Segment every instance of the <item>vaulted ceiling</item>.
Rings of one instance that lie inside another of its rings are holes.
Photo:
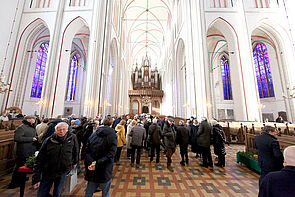
[[[135,61],[138,60],[138,63],[141,63],[141,58],[146,55],[146,54],[152,58],[152,62],[154,63],[158,61],[160,57],[161,48],[167,32],[168,26],[171,20],[172,0],[122,0],[123,11],[122,16],[123,24],[126,29],[126,36],[128,47],[130,50],[131,61]]]

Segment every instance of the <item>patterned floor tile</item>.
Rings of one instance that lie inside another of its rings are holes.
[[[146,151],[142,151],[141,164],[137,167],[130,167],[130,161],[126,155],[126,150],[123,148],[121,159],[120,166],[114,165],[113,177],[111,189],[111,197],[187,197],[205,197],[209,196],[220,197],[257,197],[258,191],[258,181],[259,175],[245,167],[236,163],[236,152],[244,150],[244,146],[236,145],[226,146],[227,153],[226,158],[226,168],[213,167],[213,170],[200,167],[201,159],[195,158],[195,154],[189,153],[190,164],[184,167],[179,164],[181,159],[178,148],[172,158],[172,165],[175,172],[170,172],[166,167],[166,157],[161,154],[160,163],[150,162]],[[10,181],[11,175],[7,175],[0,178],[0,197],[12,197],[19,196],[19,189],[8,190],[4,188]],[[62,196],[83,197],[87,183],[84,179],[83,173],[78,175],[78,184],[71,193]],[[26,185],[25,197],[36,196],[36,190],[32,189],[31,184],[31,175],[29,180]],[[97,192],[94,196],[101,196],[101,192]]]

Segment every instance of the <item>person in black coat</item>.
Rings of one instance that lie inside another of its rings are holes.
[[[166,153],[167,159],[167,169],[172,172],[174,171],[172,167],[171,168],[172,160],[172,155],[174,154],[176,147],[176,132],[173,125],[173,119],[169,118],[167,122],[165,124],[163,130],[164,142],[165,146],[167,149],[167,155]]]
[[[88,118],[88,121],[87,122],[83,124],[83,129],[82,144],[82,148],[81,152],[83,153],[86,147],[86,145],[90,136],[93,134],[95,127],[96,126],[98,127],[99,126],[99,122],[97,122],[97,125],[93,120],[93,118]],[[81,158],[82,161],[85,158]]]
[[[49,191],[54,183],[53,196],[60,197],[61,195],[66,176],[72,169],[75,169],[78,162],[78,157],[79,151],[78,142],[75,134],[68,132],[69,126],[66,122],[61,122],[56,125],[54,134],[52,135],[44,141],[37,156],[36,161],[34,165],[34,171],[32,183],[35,189],[39,187],[37,194],[38,197],[43,197],[50,196]]]
[[[85,150],[85,167],[86,171],[85,178],[88,182],[85,192],[85,196],[88,197],[93,196],[93,194],[98,188],[102,190],[102,196],[110,196],[110,190],[112,178],[112,174],[115,154],[117,149],[117,136],[114,129],[110,127],[114,120],[110,117],[106,117],[103,121],[103,126],[100,126],[96,132],[91,135],[88,141],[87,146]]]
[[[191,148],[192,152],[196,153],[196,158],[198,157],[201,152],[200,149],[200,147],[198,147],[197,142],[197,134],[199,127],[198,121],[195,118],[192,125],[189,125],[189,132],[190,140]]]
[[[42,135],[42,140],[40,141],[43,141],[47,138],[51,136],[55,131],[55,127],[58,123],[62,122],[62,118],[61,120],[62,116],[60,115],[56,117],[56,119],[50,122],[43,136]]]
[[[158,120],[156,118],[152,120],[154,121],[153,122],[149,127],[148,134],[151,141],[151,152],[150,161],[152,162],[155,155],[155,149],[156,151],[157,156],[156,159],[156,163],[159,163],[160,161],[160,146],[162,142],[161,141],[162,135],[161,128],[157,123]]]
[[[281,171],[271,172],[266,175],[262,181],[262,182],[259,188],[259,193],[258,197],[294,197],[295,195],[295,146],[289,146],[284,150],[285,166]]]
[[[211,123],[213,127],[213,138],[214,154],[218,156],[218,163],[214,165],[221,167],[225,167],[225,157],[226,153],[225,146],[225,134],[223,130],[221,125],[218,124],[216,120],[212,120]]]
[[[261,135],[256,136],[254,140],[256,149],[258,150],[258,157],[259,167],[261,168],[261,172],[259,182],[260,186],[261,182],[266,175],[270,172],[277,171],[281,170],[283,166],[283,156],[280,150],[280,146],[278,141],[277,140],[276,136],[278,132],[274,127],[270,126],[265,126]]]
[[[112,128],[115,129],[117,125],[121,122],[122,119],[121,116],[118,118],[118,114],[114,114],[114,118],[113,116],[114,120],[114,121],[112,125]]]
[[[181,120],[179,126],[176,127],[177,136],[176,137],[176,141],[178,145],[179,143],[180,148],[180,152],[182,160],[180,163],[183,166],[185,166],[185,162],[187,164],[189,163],[188,154],[189,135],[189,130],[186,126],[185,128],[184,122],[185,121]]]
[[[203,117],[203,119],[200,124],[197,134],[197,143],[200,148],[201,149],[203,162],[200,166],[208,168],[208,166],[213,167],[213,165],[211,153],[210,146],[211,130],[211,126],[208,124],[207,119],[208,118]]]
[[[149,148],[150,144],[148,144],[148,138],[147,140],[148,136],[149,128],[152,123],[151,124],[151,119],[149,118],[148,117],[144,123],[144,128],[146,132],[145,136],[146,136],[145,140],[144,141],[144,147],[147,151]]]
[[[35,120],[35,116],[31,115],[30,115],[25,117],[25,118],[22,122],[23,124],[16,128],[15,132],[14,133],[14,139],[16,151],[15,153],[16,159],[16,164],[14,168],[11,181],[9,185],[8,184],[8,189],[12,189],[18,186],[20,183],[18,182],[20,178],[20,174],[18,172],[18,168],[24,165],[26,161],[26,159],[34,154],[36,150],[38,137],[34,126]]]

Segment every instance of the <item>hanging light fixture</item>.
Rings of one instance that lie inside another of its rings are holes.
[[[0,77],[0,94],[3,94],[9,91],[12,91],[10,90],[9,89],[9,85],[11,84],[5,83],[5,77],[3,71],[4,70],[1,70]]]

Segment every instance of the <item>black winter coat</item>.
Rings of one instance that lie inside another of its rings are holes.
[[[61,119],[57,119],[52,121],[51,121],[48,126],[42,138],[42,142],[43,141],[47,138],[51,136],[54,132],[55,130],[55,126],[59,123],[63,121]]]
[[[213,129],[213,142],[214,150],[214,154],[219,155],[224,155],[226,154],[225,147],[225,135],[221,125],[217,124],[218,125],[214,125],[212,129]]]
[[[37,134],[34,126],[25,120],[22,120],[23,124],[17,127],[14,133],[14,141],[16,142],[15,146],[16,150],[16,157],[24,159],[29,157],[33,155],[35,153],[36,149],[36,143],[38,142],[34,142],[33,139],[35,136],[37,139]]]
[[[295,195],[295,167],[293,166],[285,166],[281,171],[273,172],[269,173],[264,177],[259,189],[259,192],[258,197],[294,197]]]
[[[81,144],[83,140],[84,133],[83,126],[80,126],[76,127],[72,127],[72,134],[73,132],[76,136],[79,144],[79,147],[81,147]]]
[[[190,141],[192,152],[196,153],[200,152],[200,150],[197,144],[197,134],[199,126],[200,125],[193,125],[193,124],[189,126],[190,136]]]
[[[189,143],[190,138],[189,133],[189,129],[183,125],[180,125],[176,127],[177,136],[176,139],[177,144],[181,145],[180,146],[184,145],[188,145]]]
[[[197,134],[197,142],[198,146],[207,148],[210,147],[211,128],[212,127],[208,124],[207,120],[203,120],[200,124]]]
[[[89,123],[85,123],[83,126],[83,138],[82,140],[83,146],[86,146],[87,142],[89,138],[93,133],[93,131],[95,123],[93,122],[87,122]]]
[[[122,120],[120,116],[119,118],[115,119],[112,125],[112,128],[115,129],[115,128],[120,122]]]
[[[280,148],[279,143],[275,137],[265,132],[264,132],[260,135],[256,136],[254,140],[256,149],[258,149],[258,160],[261,170],[268,171],[278,171],[282,169],[283,167],[283,156],[280,150]]]
[[[152,145],[159,145],[161,144],[161,140],[162,136],[161,128],[158,124],[154,123],[150,125],[149,128],[149,134],[151,137],[151,141]]]
[[[172,124],[172,127],[168,122],[168,120],[165,124],[163,129],[164,143],[167,148],[176,148],[176,132]]]
[[[57,177],[59,177],[66,173],[66,174],[70,172],[72,168],[72,166],[77,164],[78,160],[79,150],[77,138],[74,134],[68,132],[65,140],[61,141],[57,135],[55,134],[48,138],[44,141],[41,147],[34,166],[33,184],[39,182],[41,177],[42,172],[42,178],[51,179],[51,180]]]
[[[99,183],[104,183],[108,181],[112,178],[113,165],[116,152],[117,148],[117,136],[114,129],[108,126],[100,126],[96,132],[91,135],[86,146],[85,153],[85,167],[86,171],[85,180],[94,182]],[[90,166],[93,161],[96,161],[95,170],[88,170],[88,166]]]

